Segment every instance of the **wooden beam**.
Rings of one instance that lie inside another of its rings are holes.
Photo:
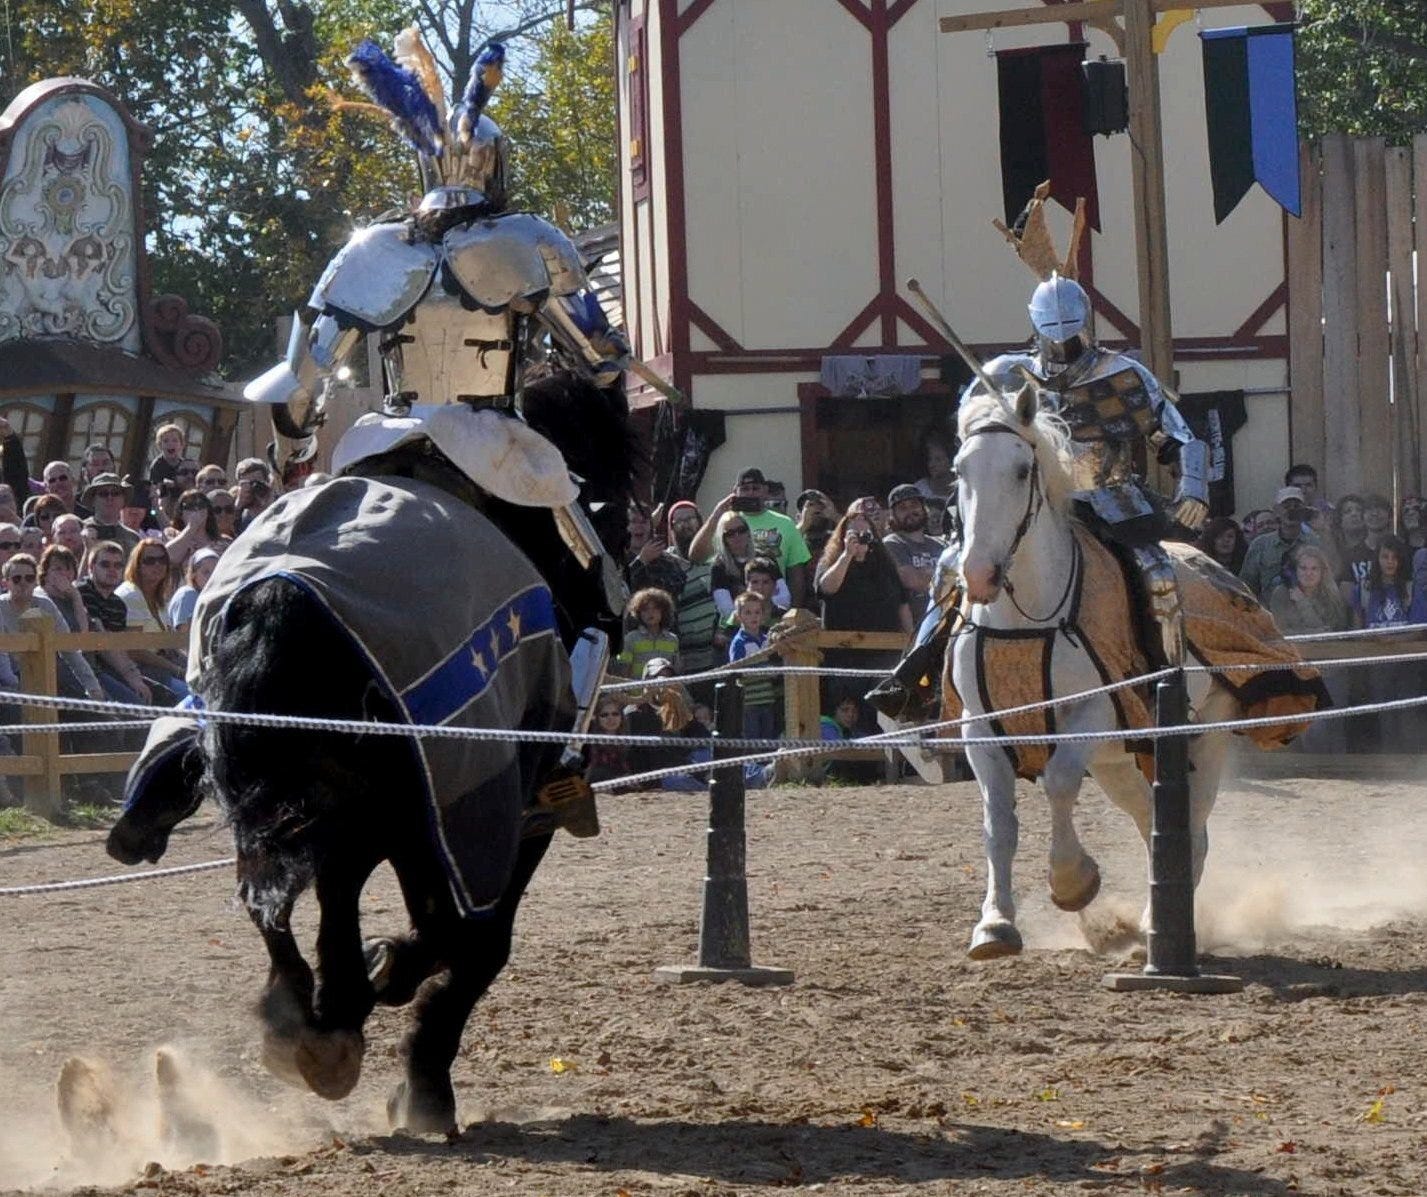
[[[1322,245],[1324,362],[1323,366],[1325,442],[1330,448],[1321,482],[1324,493],[1335,496],[1359,490],[1364,481],[1361,469],[1359,418],[1356,228],[1354,216],[1354,158],[1351,140],[1345,133],[1325,134],[1321,144],[1323,166],[1322,183],[1323,240]]]
[[[1393,385],[1393,428],[1392,443],[1394,476],[1398,489],[1398,509],[1405,494],[1422,495],[1422,464],[1416,448],[1419,442],[1420,398],[1416,389],[1416,319],[1413,281],[1412,178],[1412,150],[1407,146],[1393,146],[1386,149],[1386,174],[1387,262],[1390,281],[1390,357]]]
[[[939,18],[940,32],[947,33],[1083,21],[1099,25],[1123,14],[1122,0],[1083,0],[1079,2],[1029,8],[989,11]],[[1246,0],[1149,0],[1149,9],[1155,14],[1180,9],[1205,9],[1245,6]]]
[[[1427,405],[1427,270],[1422,265],[1427,262],[1427,133],[1416,135],[1413,141],[1413,167],[1415,194],[1414,236],[1418,267],[1415,298],[1416,310],[1416,392],[1423,418],[1418,422],[1418,448],[1419,460],[1427,460],[1427,411],[1422,411]]]
[[[1326,450],[1324,417],[1323,342],[1322,184],[1318,158],[1307,142],[1300,144],[1302,212],[1299,218],[1284,214],[1287,231],[1286,267],[1289,290],[1288,312],[1291,460],[1311,463],[1324,478]]]
[[[1144,363],[1155,376],[1171,386],[1175,386],[1168,272],[1168,242],[1165,203],[1163,141],[1157,64],[1151,43],[1153,20],[1151,9],[1153,0],[1125,0],[1125,50],[1129,99],[1129,126],[1141,334]]]
[[[1389,353],[1387,288],[1388,248],[1386,218],[1385,140],[1380,137],[1353,138],[1357,292],[1359,417],[1361,486],[1395,500],[1393,472],[1393,424],[1389,393]]]

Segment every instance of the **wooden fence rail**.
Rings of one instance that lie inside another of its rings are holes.
[[[126,771],[138,755],[132,752],[61,753],[59,736],[63,729],[53,730],[59,712],[53,707],[26,705],[22,711],[23,723],[48,726],[23,733],[21,755],[0,755],[0,777],[23,776],[26,810],[49,820],[57,819],[62,810],[61,776]],[[25,631],[0,635],[0,651],[13,655],[18,661],[21,692],[54,696],[58,694],[57,652],[72,652],[186,649],[189,632],[60,632],[46,613],[33,608],[20,616]]]

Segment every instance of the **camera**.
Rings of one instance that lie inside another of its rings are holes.
[[[854,540],[858,543],[869,547],[875,539],[874,534],[870,531],[861,531],[854,534]]]
[[[740,513],[753,513],[762,511],[764,507],[764,500],[751,496],[735,496],[730,506],[732,511]]]

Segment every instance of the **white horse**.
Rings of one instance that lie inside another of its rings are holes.
[[[1076,585],[1080,555],[1071,533],[1069,436],[1058,418],[1040,410],[1035,392],[1027,387],[1014,399],[982,394],[964,400],[959,416],[960,450],[956,457],[963,536],[962,574],[971,606],[967,628],[953,639],[946,668],[969,718],[961,733],[967,738],[995,735],[988,721],[973,718],[989,712],[978,671],[980,630],[1029,633],[1060,628]],[[1093,900],[1101,886],[1098,866],[1078,838],[1072,812],[1087,770],[1115,804],[1132,817],[1148,849],[1151,826],[1151,787],[1121,740],[1056,744],[1040,775],[1052,815],[1049,882],[1052,899],[1062,910],[1081,910]],[[1016,927],[1011,868],[1019,837],[1015,803],[1016,768],[1001,746],[968,745],[965,752],[982,792],[988,869],[987,892],[968,953],[975,960],[1018,954],[1023,942]],[[1207,849],[1207,821],[1217,793],[1228,736],[1219,731],[1192,739],[1189,748],[1190,827],[1194,884],[1199,882]],[[1048,698],[1100,688],[1102,677],[1081,639],[1055,631],[1048,659]],[[1055,708],[1055,731],[1069,733],[1104,731],[1120,727],[1113,698],[1104,693]],[[1208,673],[1190,673],[1187,678],[1191,709],[1204,723],[1234,718],[1240,707],[1234,696]]]

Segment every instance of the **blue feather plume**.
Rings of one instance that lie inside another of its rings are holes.
[[[416,74],[394,62],[373,40],[365,39],[348,55],[347,64],[355,81],[372,100],[390,113],[399,132],[421,153],[438,158],[443,152],[444,137],[437,111]]]
[[[506,57],[505,47],[500,43],[490,43],[477,58],[458,110],[458,136],[463,143],[468,141],[480,117],[491,97],[503,78],[503,69]]]

